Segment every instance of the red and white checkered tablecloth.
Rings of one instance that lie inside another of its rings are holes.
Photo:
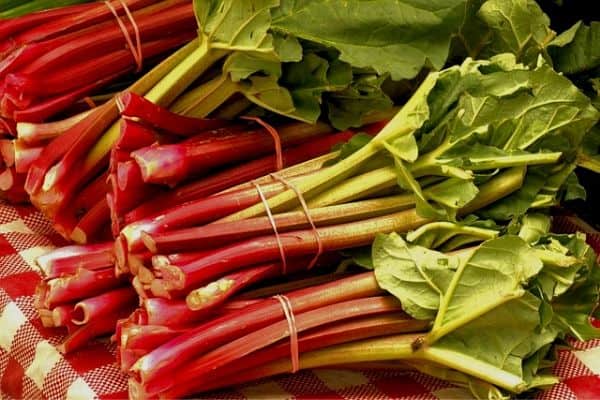
[[[65,337],[59,330],[43,328],[33,307],[34,288],[42,276],[34,263],[35,257],[63,243],[40,214],[29,207],[15,207],[0,203],[0,399],[40,398],[55,399],[110,399],[126,397],[126,380],[114,363],[115,347],[106,341],[99,341],[78,352],[64,356],[53,347]],[[414,399],[465,398],[468,394],[441,381],[418,373],[395,370],[380,370],[362,371],[321,369],[258,382],[232,391],[215,394],[210,398],[244,399],[249,398],[276,399],[294,398],[299,399]],[[542,400],[600,399],[600,340],[586,343],[573,343],[573,349],[562,351],[554,371],[563,381],[541,396]]]

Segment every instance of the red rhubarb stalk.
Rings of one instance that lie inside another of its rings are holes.
[[[250,268],[234,272],[218,279],[202,287],[192,291],[187,295],[186,300],[188,307],[192,310],[213,309],[219,306],[232,296],[250,285],[268,278],[279,276],[283,273],[281,262],[255,266]],[[311,259],[298,259],[286,263],[287,273],[294,273],[309,265]]]
[[[184,136],[190,136],[195,135],[203,131],[219,128],[230,124],[229,121],[217,119],[210,119],[192,118],[173,113],[168,110],[153,103],[143,97],[131,92],[127,92],[118,97],[122,105],[121,114],[124,116],[138,118],[144,122],[151,125],[155,128],[163,130],[173,134]]]
[[[270,218],[266,217],[259,217],[233,222],[217,222],[212,224],[196,227],[171,230],[165,232],[149,233],[144,233],[142,237],[147,248],[153,253],[167,253],[179,251],[189,248],[213,248],[246,239],[272,233],[273,229]],[[414,206],[414,195],[398,195],[331,206],[311,209],[310,214],[313,221],[317,226],[333,225],[345,222],[358,221],[370,217],[388,214],[410,208]],[[279,233],[300,229],[311,228],[304,211],[295,211],[273,215],[273,219]]]
[[[19,139],[29,144],[40,143],[55,138],[88,116],[93,110],[88,110],[63,120],[54,122],[40,123],[39,124],[23,122],[17,124],[17,134]]]
[[[0,26],[0,40],[4,41],[9,37],[14,35],[29,28],[40,26],[48,22],[52,22],[58,20],[65,16],[79,14],[92,8],[98,6],[93,4],[81,4],[64,7],[60,7],[24,15],[17,18],[12,18],[7,20],[3,20]]]
[[[74,304],[65,304],[52,308],[54,309],[38,309],[38,313],[44,327],[65,327],[72,323]]]
[[[191,176],[201,174],[211,169],[224,164],[246,160],[265,155],[273,151],[273,138],[263,129],[256,129],[241,134],[225,135],[206,144],[186,143],[143,148],[132,153],[133,157],[139,165],[145,182],[166,184],[171,185]],[[279,137],[283,146],[295,145],[312,137],[329,132],[331,128],[325,124],[310,125],[299,123],[295,123],[279,128]]]
[[[43,150],[43,146],[35,147],[30,147],[21,140],[14,140],[14,157],[15,169],[17,173],[22,174],[26,174],[33,163],[41,154]]]
[[[389,296],[377,296],[336,303],[301,313],[295,312],[295,327],[298,333],[327,324],[358,317],[381,314],[401,310],[401,305],[395,297]],[[228,343],[202,356],[194,361],[194,372],[197,378],[201,380],[201,372],[217,369],[239,358],[250,354],[286,338],[290,335],[288,321],[284,318],[279,321]]]
[[[142,384],[146,385],[167,371],[171,371],[192,359],[213,349],[220,345],[245,334],[264,327],[285,317],[278,300],[268,299],[238,311],[215,319],[180,336],[164,344],[139,360],[131,370]],[[289,293],[287,296],[295,313],[300,313],[323,306],[348,300],[372,296],[379,294],[380,290],[372,274],[365,273],[314,288],[305,289]]]
[[[69,335],[64,342],[57,346],[58,350],[63,354],[67,354],[72,352],[89,344],[92,339],[112,333],[118,320],[126,316],[130,310],[124,308],[115,313],[107,315],[101,318],[95,319],[84,325],[78,328]]]
[[[250,161],[210,175],[193,182],[181,186],[158,196],[151,201],[145,203],[126,215],[126,223],[130,223],[179,204],[209,196],[239,184],[250,181],[276,171],[276,156],[273,155]],[[328,153],[333,146],[351,139],[353,132],[346,131],[314,139],[305,144],[286,149],[282,153],[284,167],[292,166],[322,155]]]
[[[43,303],[47,308],[51,308],[57,305],[90,297],[120,286],[123,282],[114,276],[114,272],[111,267],[106,269],[93,271],[85,269],[78,269],[75,275],[66,276],[49,280],[50,281],[40,284],[43,286],[42,297]]]
[[[14,141],[10,139],[0,139],[0,155],[5,166],[10,167],[15,164],[15,150]]]
[[[146,314],[147,324],[152,325],[158,325],[170,327],[184,327],[203,320],[210,316],[214,316],[217,310],[207,308],[202,310],[196,311],[190,310],[184,300],[172,300],[157,298],[148,298],[143,301],[143,308]],[[231,313],[245,307],[247,303],[243,302],[241,307],[237,307],[234,300]]]
[[[315,329],[299,336],[299,352],[302,353],[338,344],[375,337],[401,333],[419,332],[427,329],[429,321],[416,320],[408,318],[404,313],[394,313],[389,315],[365,317],[349,321],[344,321]],[[254,368],[279,359],[290,359],[290,345],[284,341],[251,354],[214,371],[202,371],[203,380],[198,380],[194,374],[196,363],[192,362],[185,368],[175,374],[175,381],[173,387],[159,396],[166,398],[181,398],[196,393],[212,390],[226,386],[231,386],[248,381],[247,372]]]
[[[115,80],[123,71],[109,75],[91,83],[85,86],[80,87],[70,92],[53,97],[45,99],[41,102],[30,106],[22,110],[15,110],[12,117],[18,122],[24,121],[31,122],[41,122],[53,115],[73,104],[79,99],[89,94],[93,91]]]
[[[317,228],[317,232],[310,229],[287,232],[279,235],[279,241],[275,235],[264,236],[229,245],[215,251],[208,256],[182,266],[169,265],[159,269],[171,289],[182,289],[201,285],[226,273],[233,270],[258,263],[270,262],[280,258],[280,243],[286,257],[300,257],[314,255],[318,247],[317,234],[320,239],[323,251],[334,251],[349,248],[369,245],[378,233],[405,232],[414,229],[428,222],[428,220],[419,216],[414,208],[380,217],[371,218],[362,221]]]
[[[25,43],[38,41],[42,40],[89,26],[104,21],[114,19],[113,15],[106,5],[93,3],[93,7],[84,10],[80,13],[65,13],[61,16],[57,15],[51,19],[47,19],[48,23],[39,25],[36,23],[34,29],[27,30],[25,34],[19,35],[14,39],[19,43]],[[133,11],[157,2],[159,0],[127,0],[127,4],[131,11]],[[112,0],[111,3],[117,10],[121,8],[118,0]],[[57,12],[58,9],[47,11],[48,12]]]
[[[129,287],[124,287],[103,293],[97,296],[91,297],[76,303],[73,311],[72,322],[77,325],[83,325],[89,323],[90,321],[106,317],[108,315],[115,313],[119,310],[125,308],[133,309],[135,307],[137,298],[135,291]]]
[[[114,261],[112,243],[106,243],[81,246],[78,245],[66,246],[58,248],[36,258],[36,263],[43,271],[47,280],[65,275],[69,275],[76,274],[79,269],[85,269],[92,270],[105,269],[113,265]]]
[[[203,198],[172,208],[157,216],[138,221],[126,226],[120,234],[126,239],[128,251],[136,251],[145,249],[140,236],[143,232],[158,232],[162,230],[195,225],[211,222],[260,201],[260,196],[255,188]],[[268,198],[285,190],[285,186],[281,183],[275,183],[261,187],[263,194]]]
[[[106,198],[101,198],[93,207],[89,209],[72,231],[69,236],[75,243],[82,244],[89,243],[96,238],[100,237],[100,233],[110,224],[110,211],[107,200]]]

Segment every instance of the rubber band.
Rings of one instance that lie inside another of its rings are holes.
[[[290,340],[290,354],[292,366],[292,373],[298,372],[299,368],[299,348],[297,327],[290,299],[283,295],[277,295],[272,297],[277,299],[280,303],[288,323],[288,327]]]
[[[121,112],[121,115],[125,108],[125,107],[119,93],[115,98],[115,103],[119,112],[120,114]]]
[[[121,19],[113,5],[107,0],[104,3],[109,9],[115,17],[133,57],[137,67],[136,72],[140,72],[143,65],[143,58],[139,28],[133,16],[124,0],[118,0],[122,6],[133,28],[137,45],[135,46],[127,28]]]
[[[264,195],[258,183],[252,181],[252,183],[255,187],[264,206],[269,220],[273,230],[279,248],[280,256],[282,264],[282,273],[284,276],[287,272],[287,262],[285,253],[277,227],[272,213],[267,200]]]
[[[249,120],[253,121],[257,123],[267,130],[267,131],[272,137],[274,142],[276,155],[276,170],[279,171],[283,168],[283,159],[281,139],[279,134],[277,130],[272,126],[261,119],[257,117],[248,116],[244,116],[240,118],[242,119]]]
[[[275,173],[269,175],[276,180],[282,183],[289,188],[294,191],[302,207],[308,221],[312,228],[317,244],[317,251],[314,258],[311,261],[307,269],[309,270],[313,268],[322,254],[324,246],[321,238],[319,234],[315,223],[311,215],[307,204],[301,192],[294,184],[282,177]]]

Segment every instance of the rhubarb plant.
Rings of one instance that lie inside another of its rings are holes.
[[[414,195],[419,215],[428,218],[450,220],[477,195],[479,186],[503,170],[516,167],[527,167],[524,185],[517,192],[481,211],[481,215],[498,220],[509,220],[524,213],[532,206],[545,207],[556,203],[564,194],[564,184],[572,177],[573,161],[585,133],[598,121],[599,113],[585,96],[569,80],[555,72],[542,60],[534,67],[528,67],[516,62],[512,54],[503,54],[486,61],[466,60],[462,65],[431,73],[399,112],[373,139],[345,158],[309,178],[300,181],[297,186],[311,204],[323,206],[337,198],[345,198],[391,183]],[[269,207],[277,213],[298,206],[297,193],[289,190],[268,200]],[[227,217],[230,222],[264,214],[264,205],[259,204]],[[377,169],[378,179],[365,179],[372,159],[389,159],[389,167]],[[332,194],[345,192],[345,197]],[[427,190],[434,183],[436,190]]]
[[[476,248],[456,254],[445,254],[419,246],[407,244],[398,234],[380,235],[373,245],[373,263],[378,284],[401,300],[404,310],[416,319],[433,319],[434,323],[430,331],[413,342],[407,352],[407,357],[436,363],[487,382],[513,393],[517,393],[556,381],[546,373],[537,371],[533,366],[541,361],[535,357],[548,353],[547,345],[568,334],[581,339],[600,338],[600,330],[593,327],[588,319],[598,303],[598,266],[593,252],[581,235],[553,235],[545,233],[530,245],[517,235],[507,235],[486,241]],[[568,257],[568,265],[555,266],[553,260]],[[574,293],[578,293],[580,300],[573,302]],[[583,287],[589,295],[581,296]]]

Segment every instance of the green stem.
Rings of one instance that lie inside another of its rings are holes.
[[[424,348],[415,353],[416,357],[437,363],[451,368],[495,385],[515,393],[519,393],[527,389],[527,384],[522,378],[516,375],[512,374],[490,364],[469,356],[446,349],[436,348],[428,347],[430,348]]]
[[[226,74],[207,82],[188,92],[182,96],[172,105],[171,110],[176,113],[182,114],[199,118],[203,118],[209,115],[239,91],[238,85],[230,80]]]
[[[347,202],[365,197],[379,191],[397,186],[393,167],[385,167],[373,170],[346,180],[335,187],[316,196],[308,202],[310,208],[320,207]]]
[[[567,268],[575,264],[579,261],[576,257],[563,255],[558,253],[557,252],[534,248],[533,250],[536,256],[542,261],[544,266],[556,267],[561,268]]]
[[[521,187],[525,177],[526,167],[515,167],[502,172],[495,178],[479,186],[479,191],[475,199],[469,203],[459,211],[459,215],[468,215],[512,193]]]
[[[424,360],[451,368],[495,385],[518,394],[527,388],[526,383],[519,377],[490,364],[463,354],[444,349],[432,348],[422,349],[415,352],[412,347],[412,343],[419,338],[419,334],[401,334],[357,341],[308,352],[301,354],[299,358],[300,369],[306,369],[374,362],[405,360],[418,362]],[[252,375],[264,377],[291,371],[292,365],[289,359],[285,358],[256,368]]]
[[[487,159],[481,159],[477,160],[470,165],[469,164],[469,169],[474,171],[487,170],[525,165],[535,165],[556,163],[563,154],[560,152],[553,152],[551,153],[539,153],[533,154],[513,155],[506,157],[499,157]]]
[[[600,160],[590,156],[580,150],[577,155],[577,159],[576,160],[577,166],[581,167],[600,174]]]
[[[251,101],[244,97],[233,101],[230,104],[226,104],[218,110],[215,115],[215,118],[224,119],[233,119],[241,114],[253,104]]]

